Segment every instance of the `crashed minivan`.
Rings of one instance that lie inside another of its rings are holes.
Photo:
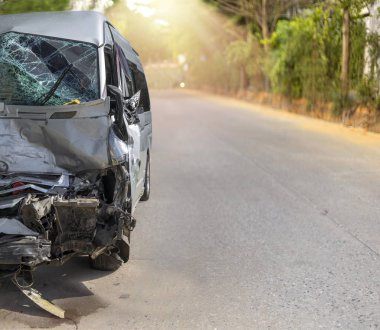
[[[114,270],[129,259],[130,234],[135,225],[134,212],[138,201],[149,199],[150,187],[150,154],[152,142],[152,121],[148,89],[142,65],[137,53],[126,39],[112,26],[102,14],[94,12],[56,12],[10,15],[0,16],[0,274],[15,274],[15,280],[22,275],[26,282],[35,267],[44,264],[61,264],[76,255],[88,255],[93,268],[105,270]]]

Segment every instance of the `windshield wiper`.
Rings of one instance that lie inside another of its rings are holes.
[[[40,103],[41,105],[45,105],[50,99],[54,94],[58,88],[69,71],[72,69],[73,65],[74,64],[71,64],[67,66],[61,74],[60,76],[51,88],[46,95],[43,96],[39,98],[36,102],[36,103]],[[39,102],[41,98],[42,100],[43,101]]]

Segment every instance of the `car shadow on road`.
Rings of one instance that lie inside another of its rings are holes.
[[[108,305],[103,301],[92,293],[90,286],[86,286],[83,282],[94,280],[98,278],[110,275],[111,272],[99,271],[90,268],[88,260],[88,257],[77,257],[72,259],[62,266],[58,267],[52,266],[40,266],[34,273],[34,281],[33,288],[41,292],[45,298],[51,301],[58,300],[57,305],[66,310],[67,320],[77,323],[80,317],[91,314],[100,308],[104,308]],[[13,283],[10,278],[0,279],[0,319],[12,319],[30,326],[31,327],[53,327],[65,322],[65,320],[60,320],[49,314],[37,306],[20,292]],[[39,321],[38,318],[44,318]]]

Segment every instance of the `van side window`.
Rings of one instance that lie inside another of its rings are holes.
[[[144,108],[144,112],[147,112],[151,110],[150,107],[150,101],[147,83],[146,80],[145,74],[137,69],[138,68],[134,65],[132,70],[134,74],[136,86],[136,89],[141,91],[141,98],[140,105]]]
[[[144,112],[150,111],[150,101],[147,83],[146,80],[144,73],[139,70],[135,64],[129,61],[128,62],[128,63],[132,71],[133,77],[134,75],[135,87],[136,91],[141,91],[140,102],[140,106],[144,108]]]
[[[128,78],[124,71],[124,69],[122,69],[121,72],[121,76],[123,95],[125,97],[129,97],[133,96],[134,92],[132,81]]]
[[[109,50],[105,49],[105,54],[104,52],[105,57],[105,61],[106,77],[106,85],[113,85],[113,79],[114,81],[113,75],[114,77],[113,65],[112,52]]]
[[[105,39],[105,43],[111,45],[113,44],[113,38],[111,33],[109,24],[107,23],[104,24]]]
[[[119,87],[122,89],[124,98],[125,97],[131,97],[135,93],[134,82],[134,77],[133,76],[127,60],[121,48],[118,44],[115,44],[114,47],[117,54],[119,70]]]
[[[150,111],[150,102],[148,89],[146,79],[141,66],[138,69],[136,63],[140,63],[137,53],[133,49],[129,43],[123,38],[117,30],[110,25],[109,27],[115,43],[115,48],[117,48],[120,60],[125,70],[126,76],[127,78],[131,77],[130,81],[132,85],[134,92],[141,91],[141,100],[140,105],[144,110],[145,112]]]

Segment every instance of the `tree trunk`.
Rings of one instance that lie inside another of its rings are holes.
[[[261,24],[262,34],[263,39],[265,40],[264,45],[264,54],[266,59],[269,55],[269,51],[270,52],[269,46],[266,41],[270,38],[270,35],[268,25],[268,19],[267,4],[267,0],[262,0]],[[268,92],[270,91],[270,83],[269,78],[266,73],[265,75],[264,73],[264,83],[265,91]]]
[[[262,36],[264,40],[270,39],[268,38],[270,37],[269,34],[268,23],[267,4],[267,0],[262,0],[262,7],[261,20]],[[269,51],[269,47],[267,43],[264,43],[265,56],[266,55],[268,55]]]
[[[341,82],[341,86],[342,96],[346,102],[349,90],[349,75],[350,53],[350,17],[349,8],[343,8],[343,34],[342,61]]]
[[[247,76],[246,70],[244,66],[241,66],[240,69],[240,92],[244,92],[248,89],[249,85],[248,74]]]

